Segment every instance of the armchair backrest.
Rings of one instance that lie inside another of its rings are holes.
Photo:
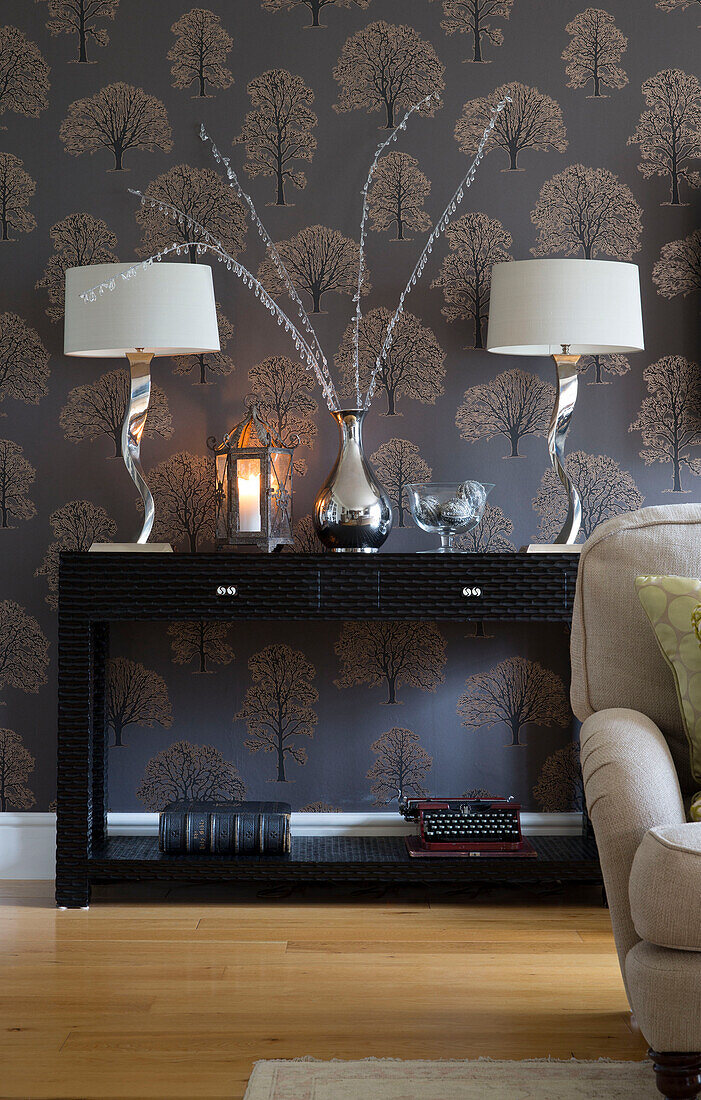
[[[574,607],[571,644],[572,674],[571,699],[573,711],[580,721],[605,708],[630,708],[642,712],[657,724],[667,740],[684,796],[695,790],[690,771],[689,754],[672,676],[660,653],[651,628],[636,593],[634,582],[637,575],[651,574],[701,577],[701,504],[676,504],[641,509],[615,517],[598,526],[582,548]]]

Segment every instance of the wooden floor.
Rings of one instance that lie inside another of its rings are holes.
[[[614,951],[608,915],[594,889],[582,888],[559,894],[490,889],[477,896],[394,888],[382,896],[321,888],[298,890],[284,898],[260,897],[254,891],[195,887],[100,888],[89,911],[55,911],[50,883],[0,883],[0,1097],[5,1098],[180,1098],[241,1097],[254,1060],[312,1055],[322,1059],[379,1056],[435,1059],[473,1057],[642,1058],[646,1045],[631,1022]]]

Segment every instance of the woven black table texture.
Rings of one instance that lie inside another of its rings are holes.
[[[115,836],[96,848],[89,862],[90,876],[93,881],[176,879],[195,881],[225,880],[238,881],[378,881],[400,883],[446,881],[462,884],[487,879],[493,881],[559,881],[569,879],[600,883],[601,877],[596,846],[593,840],[581,836],[555,835],[530,837],[539,858],[502,857],[414,859],[409,857],[403,836],[352,837],[294,837],[290,856],[240,857],[160,853],[156,836]]]
[[[438,619],[460,621],[485,618],[513,621],[570,621],[577,569],[577,555],[567,554],[528,555],[524,553],[432,555],[399,554],[353,557],[332,554],[271,556],[227,553],[165,554],[62,552],[60,566],[59,599],[72,617],[106,621],[257,618],[262,619]]]

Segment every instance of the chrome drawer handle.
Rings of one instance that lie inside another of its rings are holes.
[[[224,586],[226,585],[221,585],[217,587],[216,592],[217,596],[237,596],[237,590],[236,586],[232,585]]]
[[[465,597],[480,597],[482,594],[482,589],[479,587],[475,587],[465,586],[462,590],[462,595]]]

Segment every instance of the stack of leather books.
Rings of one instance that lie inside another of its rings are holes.
[[[245,801],[231,802],[179,801],[170,803],[159,815],[159,849],[165,853],[195,853],[240,856],[258,856],[290,853],[290,823],[291,805],[285,802]]]

